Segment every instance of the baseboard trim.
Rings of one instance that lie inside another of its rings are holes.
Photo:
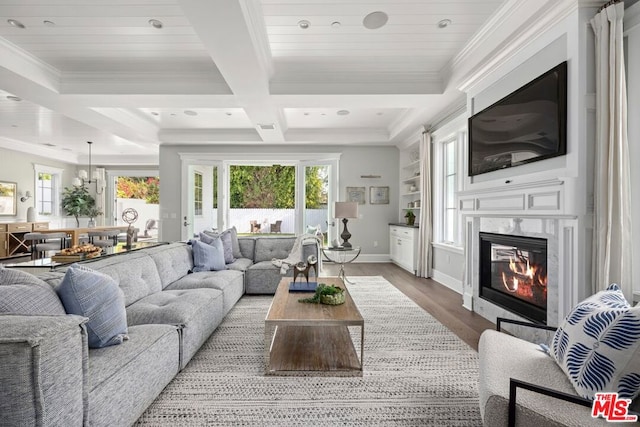
[[[446,274],[434,269],[432,272],[432,279],[440,283],[454,291],[462,295],[463,291],[462,281],[454,278]]]

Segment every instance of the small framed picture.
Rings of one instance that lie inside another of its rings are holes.
[[[365,187],[346,187],[346,201],[351,202],[356,202],[359,204],[366,204],[365,195]]]
[[[376,186],[370,186],[370,204],[389,204],[389,187],[387,186],[378,187]]]

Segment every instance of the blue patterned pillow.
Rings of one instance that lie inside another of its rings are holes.
[[[226,269],[224,255],[224,251],[222,242],[220,238],[209,238],[211,243],[206,243],[205,241],[193,240],[191,241],[194,266],[193,268],[193,272],[209,271],[217,271]]]
[[[127,320],[123,293],[112,277],[102,273],[73,263],[67,270],[61,283],[56,290],[62,302],[67,313],[79,315],[90,318],[86,324],[88,336],[88,343],[90,348],[100,348],[122,343],[128,336]]]
[[[604,291],[599,292],[580,303],[571,311],[557,330],[552,341],[551,355],[567,375],[578,394],[585,398],[594,399],[597,392],[618,392],[620,398],[632,399],[640,393],[640,306],[632,307],[626,300],[618,285],[612,284]]]

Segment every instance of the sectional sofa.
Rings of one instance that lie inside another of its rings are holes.
[[[185,243],[165,244],[121,255],[93,260],[82,265],[112,277],[123,292],[129,339],[120,344],[101,348],[89,348],[87,342],[86,318],[65,313],[55,290],[63,280],[65,269],[36,275],[7,269],[0,270],[0,346],[0,415],[3,425],[74,426],[86,425],[97,426],[131,425],[174,377],[191,359],[243,294],[273,294],[281,278],[280,269],[271,263],[273,258],[286,259],[294,243],[294,237],[239,237],[241,256],[223,270],[191,273],[193,266],[191,246]],[[318,255],[318,245],[313,243],[304,245],[303,256]]]

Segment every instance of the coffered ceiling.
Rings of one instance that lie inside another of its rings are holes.
[[[428,124],[445,109],[465,99],[450,82],[456,62],[474,37],[486,30],[486,24],[505,4],[498,0],[135,0],[2,0],[0,10],[0,146],[34,152],[75,162],[83,160],[87,140],[93,140],[93,154],[101,163],[142,164],[156,162],[160,144],[402,144],[422,124]],[[365,17],[374,11],[386,14],[372,16],[385,25],[373,30],[365,27]]]

